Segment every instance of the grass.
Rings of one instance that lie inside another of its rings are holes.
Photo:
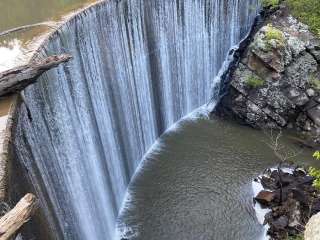
[[[262,79],[253,75],[249,76],[246,80],[247,87],[248,86],[254,88],[262,87],[265,83],[266,82]]]
[[[311,31],[318,35],[320,38],[320,1],[318,0],[286,0],[286,2],[291,11],[292,14],[301,21],[309,26]]]

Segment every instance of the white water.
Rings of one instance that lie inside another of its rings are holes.
[[[29,179],[41,201],[42,210],[56,239],[98,240],[113,239],[116,218],[129,182],[143,155],[160,135],[179,119],[210,100],[215,77],[220,69],[229,49],[247,34],[253,22],[259,0],[118,0],[109,0],[101,5],[88,9],[66,24],[41,50],[40,55],[46,55],[64,52],[71,53],[75,59],[68,65],[62,66],[44,75],[37,85],[28,88],[25,92],[32,119],[28,118],[25,106],[20,108],[14,144],[16,156],[28,173]]]

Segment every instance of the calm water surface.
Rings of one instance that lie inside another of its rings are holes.
[[[275,158],[271,150],[266,147],[267,137],[259,131],[224,121],[201,118],[185,120],[179,123],[175,129],[164,134],[145,157],[129,188],[126,200],[118,221],[118,230],[122,238],[145,240],[175,240],[179,239],[188,240],[257,240],[263,239],[264,228],[258,223],[253,206],[253,199],[252,179],[259,174],[266,168],[276,164]],[[295,161],[306,164],[313,163],[310,150],[304,150]],[[298,148],[289,137],[282,140],[291,148]]]
[[[42,35],[52,30],[62,18],[64,16],[78,9],[86,6],[97,1],[98,0],[0,0],[0,32],[15,28],[22,26],[50,21],[50,27],[46,26],[40,26],[29,28],[25,30],[13,33],[0,37],[0,71],[2,71],[25,62],[27,58],[26,56],[30,53],[32,47],[32,43]]]

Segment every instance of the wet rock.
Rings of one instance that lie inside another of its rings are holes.
[[[275,197],[275,193],[268,191],[260,191],[258,195],[255,198],[256,201],[262,204],[267,206],[268,205],[273,201]]]
[[[276,190],[277,188],[277,182],[274,178],[263,176],[261,178],[261,182],[262,186],[266,189],[272,190]]]
[[[273,227],[277,229],[278,230],[283,230],[288,226],[289,222],[289,221],[288,217],[284,216],[282,216],[280,217],[271,223]]]
[[[309,206],[309,200],[308,196],[305,192],[300,189],[292,189],[293,198],[295,199],[303,205],[305,206]]]
[[[304,229],[304,225],[307,219],[314,214],[320,211],[320,193],[312,186],[314,178],[307,175],[307,171],[302,168],[296,168],[291,172],[287,172],[269,169],[265,171],[264,175],[259,178],[262,185],[269,187],[259,193],[259,198],[263,199],[263,205],[270,207],[271,211],[265,215],[264,224],[269,224],[268,235],[274,240],[282,240],[287,239],[288,234],[294,236],[300,234]],[[266,190],[273,188],[272,192]],[[267,195],[272,194],[272,198]],[[282,191],[282,197],[279,196]]]

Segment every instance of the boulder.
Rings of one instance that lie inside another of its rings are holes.
[[[320,213],[314,215],[309,221],[306,226],[306,229],[304,233],[304,240],[319,240],[320,238]]]
[[[306,90],[306,92],[309,98],[310,97],[314,97],[316,94],[315,90],[311,88],[310,88]]]
[[[280,217],[271,223],[272,225],[272,227],[276,228],[278,230],[283,230],[288,226],[289,222],[289,221],[288,217],[284,216],[282,216]]]
[[[260,191],[258,195],[255,198],[256,201],[263,205],[267,205],[266,206],[270,205],[270,204],[275,198],[276,194],[274,192],[266,191],[262,190],[264,191]]]
[[[307,111],[308,117],[318,126],[320,126],[320,105],[315,106],[317,107],[312,108]]]

